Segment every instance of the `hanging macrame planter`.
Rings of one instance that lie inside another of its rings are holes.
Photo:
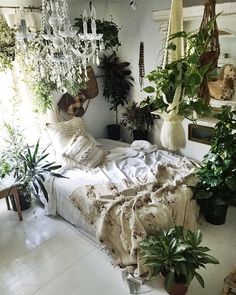
[[[182,125],[183,117],[179,115],[179,105],[182,93],[182,85],[179,85],[175,90],[173,101],[170,103],[165,99],[165,95],[163,92],[163,96],[166,104],[168,105],[167,112],[161,114],[161,116],[164,120],[162,127],[160,136],[162,145],[169,150],[174,151],[185,146],[186,143],[184,130]],[[168,47],[168,41],[170,35],[178,32],[183,31],[183,5],[182,0],[172,0],[169,24],[167,36],[167,41],[166,45],[164,58],[163,63],[163,70],[167,63],[173,62],[180,59],[184,56],[184,46],[182,38],[177,38],[171,42],[176,46],[176,49],[169,52]],[[180,71],[180,80],[181,78],[181,68]]]
[[[199,31],[199,36],[202,36],[207,33],[210,37],[199,59],[198,69],[203,69],[208,66],[202,77],[201,81],[198,86],[198,91],[196,95],[202,102],[205,106],[209,104],[208,73],[216,67],[220,51],[219,42],[219,37],[215,11],[216,0],[206,0],[202,22]],[[173,100],[167,99],[167,93],[161,93],[164,102],[166,106],[166,110],[161,112],[161,116],[164,120],[160,136],[163,147],[168,149],[174,151],[185,146],[186,142],[184,130],[182,124],[183,118],[188,117],[184,111],[180,112],[180,104],[185,102],[185,95],[186,85],[180,83],[173,89],[171,97]],[[178,73],[176,81],[183,81],[185,76],[186,80],[186,75],[183,71],[181,59],[186,56],[184,53],[184,45],[181,33],[178,38],[170,38],[172,35],[183,31],[183,0],[172,0],[169,23],[164,58],[162,68],[163,72],[166,67],[175,62],[178,62]],[[175,50],[172,49],[174,45]]]

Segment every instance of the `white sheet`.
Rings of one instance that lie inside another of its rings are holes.
[[[74,207],[69,197],[79,186],[100,184],[109,182],[118,183],[125,181],[131,181],[135,183],[145,177],[149,181],[151,181],[153,176],[150,170],[154,169],[159,162],[178,162],[181,158],[180,156],[174,155],[165,151],[158,150],[157,146],[139,146],[135,145],[136,149],[132,149],[129,145],[123,143],[121,148],[116,147],[121,144],[118,142],[107,140],[100,140],[103,146],[106,150],[110,150],[110,148],[115,147],[108,156],[109,161],[102,167],[98,167],[92,171],[86,172],[76,168],[64,169],[60,172],[70,179],[54,178],[48,178],[45,185],[49,195],[49,202],[46,206],[46,215],[60,215],[71,223],[79,226],[92,233],[91,227],[87,225],[83,217],[80,213],[78,209]],[[186,165],[191,165],[191,163],[185,158]]]

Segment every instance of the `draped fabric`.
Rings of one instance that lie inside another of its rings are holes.
[[[166,99],[164,92],[163,94],[163,98],[166,104],[168,104],[167,112],[160,114],[164,120],[160,136],[161,138],[162,145],[166,148],[173,151],[185,146],[185,136],[182,124],[183,117],[179,116],[179,105],[182,94],[182,85],[180,85],[176,88],[172,102],[170,104]],[[168,50],[169,41],[168,40],[170,35],[178,32],[183,30],[183,5],[182,0],[172,0],[169,24],[168,28],[167,39],[165,51],[163,63],[163,70],[167,64],[178,60],[184,56],[184,49],[183,38],[176,38],[170,41],[176,46],[176,50]],[[181,79],[181,69],[180,71],[180,75],[179,79]]]

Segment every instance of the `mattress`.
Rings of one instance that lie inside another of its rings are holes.
[[[50,215],[55,215],[57,214],[67,221],[74,225],[87,234],[91,237],[95,237],[95,234],[90,224],[88,224],[83,216],[79,210],[74,206],[69,198],[71,191],[69,181],[66,185],[67,180],[64,181],[58,181],[57,184],[59,187],[60,193],[56,193],[56,200],[54,200],[56,204],[56,211],[49,208],[47,214]],[[129,147],[130,145],[124,142],[117,141],[103,138],[100,138],[96,140],[101,144],[101,148],[109,152],[113,149],[120,147]],[[75,172],[75,178],[77,178],[77,171],[73,171]],[[87,178],[87,183],[91,182],[89,178]],[[81,177],[85,176],[81,172],[80,172]],[[50,207],[54,207],[55,203],[54,205]]]

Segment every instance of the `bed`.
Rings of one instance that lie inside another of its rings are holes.
[[[139,242],[148,234],[155,234],[162,228],[168,228],[175,224],[182,225],[187,228],[193,230],[197,228],[198,208],[192,197],[191,187],[197,183],[193,172],[195,168],[194,164],[186,158],[161,150],[157,146],[145,141],[136,141],[131,144],[105,139],[99,139],[98,144],[106,153],[106,160],[100,165],[93,169],[82,169],[74,166],[66,165],[59,172],[68,178],[61,179],[51,177],[47,179],[45,184],[49,197],[48,203],[45,202],[46,214],[53,216],[57,214],[98,240],[112,253],[117,265],[123,267],[131,265],[138,265],[141,274],[143,267],[139,262],[138,249]]]

